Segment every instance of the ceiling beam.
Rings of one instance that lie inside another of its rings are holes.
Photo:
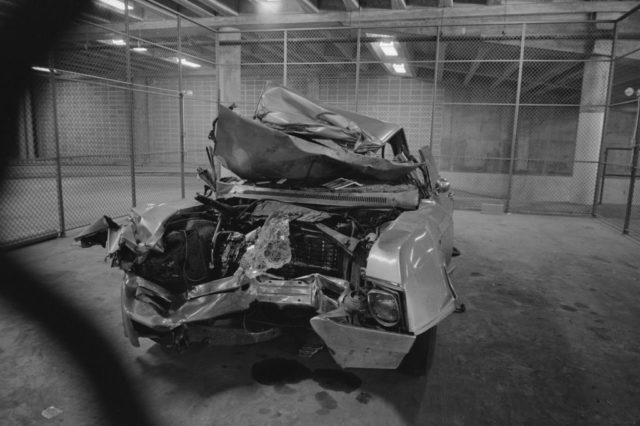
[[[345,8],[348,12],[355,11],[360,9],[359,1],[357,0],[342,0]]]
[[[350,49],[350,44],[347,43],[335,42],[330,43],[343,54],[346,59],[351,61],[355,59],[355,50]],[[326,36],[329,40],[333,38],[330,32],[326,31],[321,32]]]
[[[519,64],[520,63],[510,63],[505,69],[501,75],[490,85],[490,89],[494,89],[506,80],[517,70],[518,70]]]
[[[319,13],[319,9],[315,1],[313,0],[296,0],[304,12],[316,14]]]
[[[206,4],[216,11],[219,15],[223,16],[227,16],[238,17],[238,11],[229,6],[222,1],[218,0],[201,0]],[[184,1],[189,2],[189,0],[179,0]]]
[[[457,64],[454,64],[449,63],[449,65],[444,71],[449,74],[456,74],[461,76],[464,75],[466,76],[469,71],[462,69],[453,66]],[[431,63],[414,63],[410,65],[416,68],[420,68],[430,70],[435,70],[435,64]],[[476,75],[484,77],[495,78],[495,75],[491,74],[483,73],[476,73]]]
[[[405,0],[391,0],[391,9],[397,10],[398,9],[406,9],[406,4]]]
[[[268,20],[261,15],[249,15],[201,18],[195,20],[200,24],[211,28],[230,27],[244,28],[259,27],[289,27],[308,24],[318,25],[337,24],[352,26],[365,23],[377,23],[398,26],[398,21],[414,22],[419,21],[424,25],[462,23],[495,22],[499,19],[502,24],[508,23],[508,19],[526,20],[530,16],[539,19],[546,17],[565,20],[573,16],[584,19],[583,15],[589,13],[616,13],[623,14],[638,4],[637,1],[621,0],[623,1],[600,1],[557,3],[506,4],[499,6],[471,5],[461,5],[451,8],[416,8],[401,10],[388,10],[362,9],[350,12],[336,12],[281,14],[270,16]],[[168,21],[151,21],[132,23],[129,28],[133,31],[173,29],[176,22]],[[84,26],[78,30],[88,33],[105,32],[101,29],[89,26]],[[124,31],[124,24],[113,24],[104,27],[117,31]],[[297,0],[303,3],[318,8],[309,0]],[[184,21],[183,27],[196,26],[192,22]]]
[[[474,62],[471,63],[469,70],[464,80],[463,85],[467,87],[473,77],[482,63],[482,59],[487,55],[490,49],[487,45],[481,45],[477,52]]]
[[[526,94],[534,89],[539,86],[548,85],[553,78],[571,69],[577,65],[576,63],[571,62],[567,63],[557,63],[559,64],[552,63],[551,67],[547,71],[536,77],[536,79],[531,81],[527,84],[522,86],[522,93]]]
[[[582,64],[574,64],[575,70],[566,74],[555,81],[551,84],[546,85],[539,90],[534,93],[539,96],[547,92],[558,88],[563,87],[568,83],[582,76],[583,72],[583,67],[579,66]]]
[[[183,8],[188,10],[196,14],[201,17],[211,17],[215,15],[188,0],[171,0]]]
[[[640,77],[635,73],[631,73],[627,75],[626,74],[625,78],[619,78],[617,75],[613,83],[613,87],[617,87],[626,86],[631,82],[633,81],[637,81]]]

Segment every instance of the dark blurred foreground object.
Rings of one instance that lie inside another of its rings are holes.
[[[0,270],[6,278],[0,286],[0,296],[43,328],[70,353],[72,358],[89,379],[103,412],[103,418],[116,425],[152,425],[151,420],[133,389],[121,361],[102,333],[95,325],[92,319],[85,316],[64,298],[39,281],[3,250],[0,254]],[[17,121],[18,101],[30,77],[30,68],[33,63],[46,57],[54,42],[70,27],[77,16],[91,6],[90,0],[16,0],[3,2],[0,6],[0,39],[3,43],[5,62],[0,69],[0,81],[3,89],[0,103],[1,181],[5,174],[8,159],[17,152],[16,125]]]

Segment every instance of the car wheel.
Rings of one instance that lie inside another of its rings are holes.
[[[437,326],[434,326],[425,332],[417,336],[413,345],[410,350],[405,356],[398,369],[400,371],[404,373],[416,376],[423,376],[427,374],[431,367],[435,351],[437,331]]]

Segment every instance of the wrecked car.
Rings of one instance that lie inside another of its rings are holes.
[[[262,92],[254,118],[249,119],[221,105],[210,136],[209,168],[197,170],[205,190],[191,199],[136,208],[123,224],[105,216],[76,237],[84,248],[98,244],[105,246],[112,265],[125,271],[121,293],[124,333],[135,347],[145,337],[168,347],[184,347],[195,341],[221,345],[254,343],[273,339],[292,327],[307,327],[315,333],[341,367],[391,369],[401,367],[411,372],[423,373],[435,340],[437,324],[454,311],[457,297],[450,280],[452,257],[459,253],[453,246],[452,195],[447,181],[439,177],[427,147],[412,156],[401,126],[318,104],[283,86],[271,84]],[[220,167],[231,171],[224,178]]]

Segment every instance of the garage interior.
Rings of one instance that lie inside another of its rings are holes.
[[[157,424],[458,424],[637,424],[640,420],[640,307],[640,190],[636,185],[640,144],[637,115],[640,92],[640,5],[637,1],[377,0],[166,0],[160,1],[100,0],[48,54],[33,64],[30,83],[20,100],[17,125],[18,153],[8,162],[0,204],[4,221],[0,242],[10,255],[92,318],[121,358],[145,407]],[[455,246],[461,250],[452,279],[466,310],[441,322],[432,368],[427,377],[410,377],[394,371],[339,369],[326,350],[306,359],[298,356],[299,336],[284,336],[272,342],[240,347],[195,347],[178,355],[148,341],[134,349],[122,334],[120,304],[121,271],[109,268],[99,248],[83,250],[72,238],[101,216],[124,217],[132,207],[192,197],[203,189],[194,169],[207,164],[204,147],[219,105],[236,104],[238,113],[251,118],[266,81],[278,82],[324,104],[403,125],[412,152],[427,145],[455,195]],[[9,424],[108,424],[108,420],[84,375],[57,340],[8,302],[0,301],[0,336],[1,417]],[[256,368],[273,359],[288,361],[285,377],[268,383],[256,379]],[[48,420],[41,412],[51,405],[62,411]]]

